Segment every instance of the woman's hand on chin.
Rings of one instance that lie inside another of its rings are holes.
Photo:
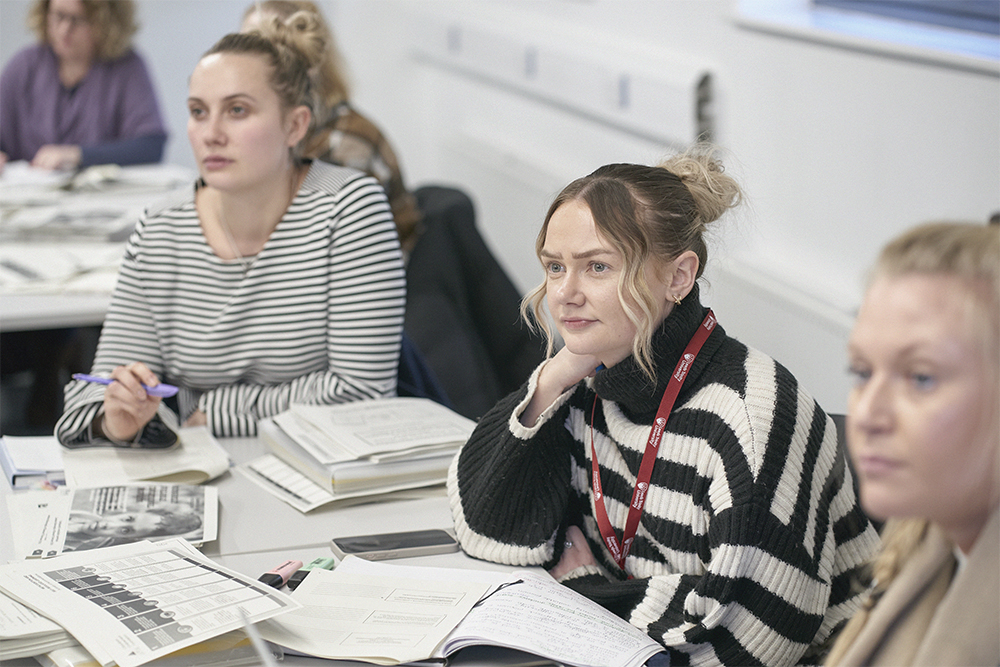
[[[576,526],[570,526],[567,531],[565,549],[559,563],[549,571],[551,576],[557,580],[576,569],[588,565],[596,565],[596,561],[580,528]]]

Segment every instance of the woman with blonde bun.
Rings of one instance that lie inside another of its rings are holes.
[[[872,567],[873,584],[863,608],[845,628],[831,654],[828,665],[873,665],[997,666],[1000,660],[1000,393],[1000,226],[941,223],[916,227],[887,244],[875,265],[849,344],[850,368],[856,380],[850,395],[847,419],[849,448],[859,476],[863,508],[874,518],[886,520],[883,546]]]
[[[302,150],[315,132],[311,70],[324,54],[298,30],[278,30],[270,39],[257,32],[226,35],[202,57],[190,78],[188,135],[201,176],[188,195],[144,213],[130,239],[98,347],[93,370],[116,380],[108,386],[73,381],[66,389],[66,411],[55,429],[64,446],[113,445],[125,447],[166,447],[175,441],[173,424],[206,425],[218,436],[254,436],[258,420],[288,409],[292,403],[326,404],[394,395],[405,299],[405,278],[401,251],[384,191],[375,179],[357,170],[303,158]],[[161,381],[180,386],[175,414],[144,389]]]
[[[782,365],[728,336],[699,298],[698,283],[707,259],[705,228],[741,201],[741,191],[708,147],[697,147],[656,167],[613,163],[569,184],[551,205],[535,244],[546,278],[523,302],[524,315],[548,333],[550,354],[520,390],[501,400],[481,421],[451,465],[448,488],[458,538],[467,554],[490,561],[546,567],[554,577],[647,632],[664,647],[663,663],[698,665],[792,665],[820,661],[829,638],[859,605],[849,580],[877,547],[877,534],[858,506],[844,452],[838,448],[834,423]],[[565,344],[554,356],[543,303]]]
[[[303,149],[305,156],[361,170],[378,179],[387,193],[403,248],[407,253],[412,249],[419,235],[422,216],[413,195],[406,189],[400,166],[394,151],[381,130],[352,106],[345,68],[332,34],[316,4],[308,0],[263,0],[249,5],[245,11],[241,31],[258,30],[268,34],[277,24],[297,22],[298,28],[307,30],[306,38],[312,40],[324,53],[312,69],[317,105],[317,130]],[[313,19],[304,23],[300,16],[304,13]]]

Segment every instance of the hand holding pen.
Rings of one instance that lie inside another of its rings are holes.
[[[157,390],[161,385],[156,375],[144,363],[136,362],[125,366],[118,366],[112,372],[110,378],[97,378],[88,375],[85,381],[98,382],[107,385],[104,400],[104,410],[103,417],[95,420],[94,425],[95,435],[102,435],[114,441],[130,441],[154,417],[161,401],[163,390]],[[165,391],[176,393],[176,387]]]
[[[163,383],[152,386],[140,383],[142,387],[148,395],[161,398],[173,396],[179,392],[178,387],[169,384]],[[109,385],[116,381],[114,379],[80,373],[72,374],[72,379],[88,382]]]

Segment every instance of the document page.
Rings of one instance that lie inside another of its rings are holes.
[[[55,649],[71,646],[77,643],[65,630],[53,622],[0,592],[0,661],[33,656]]]
[[[114,288],[124,250],[124,243],[87,241],[68,242],[64,240],[28,241],[7,241],[0,236],[0,285],[7,294],[46,294],[87,293],[110,294]]]
[[[462,619],[486,591],[509,575],[501,572],[406,566],[367,561],[351,556],[334,570],[313,570],[292,595],[303,607],[261,624],[261,636],[269,641],[305,654],[332,659],[355,659],[386,665],[422,660],[431,657],[444,638]]]
[[[365,561],[351,555],[333,571],[313,570],[291,596],[304,606],[260,625],[263,638],[297,652],[326,658],[360,660],[388,665],[450,656],[461,648],[480,645],[510,648],[576,667],[639,667],[663,648],[639,629],[544,574],[525,569],[506,572],[411,566]]]
[[[237,470],[262,488],[304,513],[338,499],[335,495],[323,488],[294,468],[272,454],[267,454],[237,467]]]
[[[368,400],[333,406],[293,405],[290,411],[292,417],[276,416],[275,421],[284,429],[292,419],[306,421],[321,435],[310,446],[318,450],[311,453],[324,464],[347,459],[395,455],[399,456],[432,447],[456,447],[467,440],[475,426],[474,422],[430,400],[407,397],[398,397],[389,399]]]
[[[159,543],[141,542],[63,555],[55,559],[18,562],[0,566],[0,590],[64,627],[102,666],[115,662],[121,667],[134,667],[177,650],[243,626],[242,614],[255,623],[298,607],[299,603],[273,588],[214,563],[184,541],[176,538]]]
[[[145,540],[158,541],[178,536],[196,545],[218,539],[218,490],[213,487],[177,484],[149,483],[132,484],[89,488],[61,487],[53,491],[31,490],[19,493],[9,498],[16,558],[49,558],[67,551],[79,551]]]
[[[181,442],[175,447],[168,450],[129,449],[112,447],[99,447],[64,450],[63,457],[67,485],[84,487],[99,484],[115,484],[146,480],[194,484],[199,484],[222,475],[229,468],[229,457],[206,426],[181,428],[177,431]]]
[[[480,604],[476,605],[443,645],[442,652],[447,655],[465,646],[483,644],[513,648],[579,667],[639,667],[663,648],[642,631],[588,599],[547,576],[528,571],[519,571],[516,578],[486,597]]]

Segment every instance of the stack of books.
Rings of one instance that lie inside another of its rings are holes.
[[[474,422],[429,399],[406,397],[396,397],[325,406],[295,405],[289,410],[259,423],[259,435],[272,453],[332,494],[336,498],[375,494],[440,484],[445,481],[449,465],[456,452],[472,433]]]

